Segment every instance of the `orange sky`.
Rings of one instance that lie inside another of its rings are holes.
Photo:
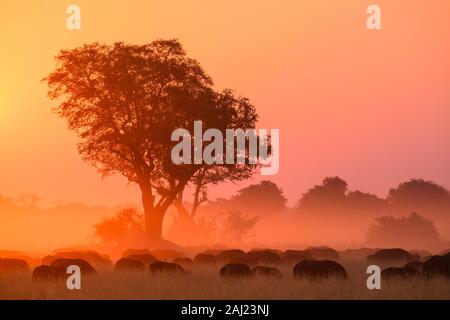
[[[368,1],[359,0],[269,1],[238,0],[216,1],[185,0],[173,1],[42,1],[3,0],[0,9],[0,194],[14,197],[24,193],[37,193],[48,201],[81,201],[86,203],[111,205],[139,201],[137,190],[130,186],[120,177],[101,180],[94,169],[83,163],[76,151],[76,138],[67,129],[64,121],[50,111],[54,103],[47,100],[45,84],[39,81],[55,67],[53,58],[62,48],[72,48],[92,41],[143,43],[159,38],[179,38],[189,55],[198,59],[213,78],[218,88],[230,87],[251,99],[261,116],[261,127],[281,129],[281,158],[279,174],[270,178],[282,186],[291,203],[297,200],[304,191],[327,175],[338,175],[347,180],[351,188],[385,195],[389,187],[412,177],[422,177],[450,187],[450,0]],[[379,4],[382,10],[382,31],[368,31],[366,27],[366,9],[369,4]],[[82,17],[82,28],[79,32],[66,30],[66,7],[72,3],[80,5]],[[213,191],[212,196],[228,196],[237,186],[220,186]],[[246,183],[258,181],[258,176]]]

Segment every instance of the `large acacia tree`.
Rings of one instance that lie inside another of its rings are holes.
[[[140,188],[145,216],[145,228],[150,240],[161,240],[163,219],[166,211],[185,187],[201,172],[242,170],[240,174],[248,175],[254,167],[242,165],[223,165],[221,169],[214,165],[209,168],[203,164],[189,165],[174,165],[171,160],[171,150],[176,142],[171,142],[171,133],[178,128],[185,128],[193,132],[193,121],[202,120],[205,128],[224,128],[230,124],[237,127],[249,128],[255,126],[257,118],[255,109],[246,98],[237,97],[229,90],[218,92],[214,90],[212,81],[197,61],[188,57],[179,42],[175,40],[159,40],[143,45],[130,45],[122,43],[107,45],[95,43],[69,50],[62,50],[56,58],[57,68],[44,79],[49,87],[48,95],[52,99],[57,99],[60,103],[55,109],[56,113],[67,120],[68,125],[79,137],[78,150],[84,160],[96,167],[103,176],[121,174]]]

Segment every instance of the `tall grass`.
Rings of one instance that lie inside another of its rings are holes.
[[[199,267],[193,268],[188,275],[172,275],[166,274],[152,275],[148,273],[116,273],[111,271],[100,273],[96,276],[82,277],[82,290],[68,290],[64,283],[36,283],[31,281],[31,275],[0,276],[0,299],[450,299],[450,279],[438,278],[429,279],[421,278],[406,280],[398,280],[382,281],[382,290],[369,290],[366,285],[367,274],[365,269],[368,264],[361,262],[343,263],[350,278],[346,280],[333,279],[317,281],[300,280],[292,277],[292,268],[285,266],[279,268],[283,274],[282,279],[257,278],[253,279],[229,280],[221,279],[218,275],[219,266]]]

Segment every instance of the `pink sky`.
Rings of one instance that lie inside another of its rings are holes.
[[[198,59],[213,78],[218,88],[229,87],[252,100],[260,115],[260,128],[280,128],[281,142],[280,172],[270,179],[282,186],[292,205],[310,187],[330,175],[337,175],[347,180],[351,188],[385,196],[389,188],[412,177],[422,177],[450,187],[450,19],[450,2],[446,0],[374,1],[347,0],[332,2],[327,0],[309,1],[127,1],[119,4],[108,1],[76,1],[82,11],[82,30],[70,31],[65,28],[65,1],[39,1],[29,2],[6,0],[0,12],[0,34],[2,41],[0,59],[0,194],[14,197],[26,193],[37,193],[47,201],[80,201],[85,203],[110,205],[140,201],[137,190],[120,177],[101,179],[94,169],[83,163],[76,150],[76,138],[67,129],[64,121],[50,111],[55,104],[46,98],[46,85],[39,81],[55,67],[53,57],[60,49],[71,48],[93,41],[143,43],[159,38],[179,38],[189,55]],[[366,27],[366,9],[369,4],[379,4],[382,11],[382,31],[369,31]],[[226,197],[233,193],[239,186],[223,185],[213,189],[211,195]],[[258,181],[261,177],[256,176],[240,186]]]

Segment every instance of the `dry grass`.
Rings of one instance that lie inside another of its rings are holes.
[[[145,273],[140,274],[105,272],[95,276],[82,278],[82,289],[70,291],[65,287],[64,283],[49,283],[43,284],[33,283],[30,276],[0,277],[0,299],[446,299],[450,299],[450,280],[441,278],[429,279],[399,280],[383,281],[381,290],[367,290],[366,281],[365,263],[343,263],[351,279],[345,281],[336,279],[317,281],[306,281],[293,278],[291,268],[285,266],[280,268],[283,273],[283,279],[261,279],[229,280],[220,279],[218,275],[219,266],[213,267],[196,267],[188,276],[178,275],[152,275]]]

